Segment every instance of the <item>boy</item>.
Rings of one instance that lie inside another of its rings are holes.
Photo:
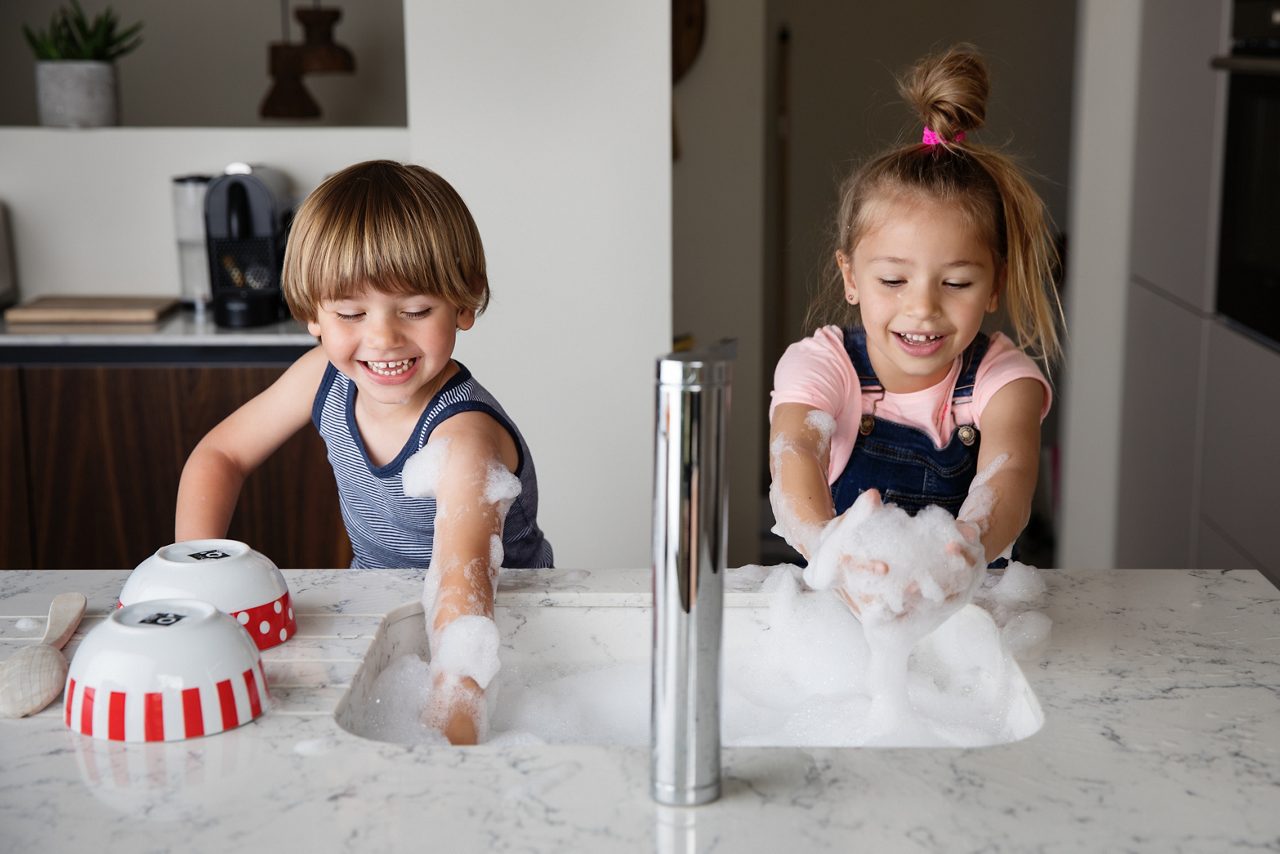
[[[498,567],[550,567],[553,553],[537,524],[537,481],[532,459],[522,436],[494,398],[452,356],[457,333],[470,329],[490,298],[483,247],[473,219],[457,192],[441,177],[423,167],[374,160],[351,166],[325,180],[298,209],[284,258],[283,289],[291,311],[320,341],[273,384],[214,428],[190,454],[178,489],[175,541],[225,536],[243,479],[310,420],[326,442],[357,567],[430,567],[431,586],[440,584],[427,620],[434,658],[443,630],[461,615],[491,618]],[[457,687],[424,711],[424,720],[455,743],[475,743],[483,731],[483,687],[471,678],[439,679]],[[418,474],[404,482],[405,463],[425,448]]]

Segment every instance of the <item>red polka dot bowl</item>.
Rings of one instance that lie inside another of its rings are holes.
[[[172,741],[218,733],[247,723],[264,714],[270,704],[259,650],[241,624],[206,601],[190,599],[156,599],[123,606],[86,634],[70,663],[64,695],[64,723],[72,730],[94,738],[127,742]]]
[[[188,598],[206,601],[233,617],[243,626],[259,649],[264,650],[279,645],[295,634],[296,626],[289,590],[282,574],[270,559],[242,542],[226,539],[203,539],[176,543],[162,547],[132,571],[120,593],[119,604],[125,606],[144,601],[167,598]]]

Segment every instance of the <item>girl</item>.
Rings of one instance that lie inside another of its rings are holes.
[[[833,518],[845,512],[863,491],[873,490],[911,513],[934,503],[961,517],[959,531],[991,561],[1005,553],[1028,520],[1037,473],[1041,421],[1050,406],[1050,386],[1028,352],[1048,364],[1061,354],[1056,325],[1062,312],[1052,285],[1056,256],[1042,202],[1009,157],[965,139],[983,124],[989,85],[985,63],[971,46],[961,45],[918,63],[900,83],[900,92],[923,120],[922,140],[893,148],[862,165],[844,182],[840,194],[832,283],[810,309],[810,321],[833,322],[788,349],[777,366],[771,408],[771,500],[780,533],[807,559],[815,554]],[[1015,337],[980,332],[984,317],[1004,306]],[[846,565],[883,574],[890,568],[863,555],[844,555]],[[981,470],[981,500],[969,490]],[[873,493],[863,503],[879,504]]]
[[[326,179],[299,208],[286,248],[282,282],[291,311],[320,341],[267,389],[216,426],[191,452],[179,485],[175,529],[177,541],[225,537],[244,478],[295,433],[312,421],[326,443],[356,567],[429,567],[425,596],[432,661],[475,659],[469,650],[442,656],[448,637],[471,638],[476,631],[447,632],[451,625],[491,619],[498,566],[539,568],[552,566],[552,550],[537,523],[538,489],[532,457],[523,437],[492,395],[452,356],[458,333],[470,329],[490,297],[480,233],[462,199],[443,177],[420,166],[372,160],[351,166]],[[432,705],[424,711],[424,721],[456,743],[473,743],[484,734],[483,676],[439,672]]]

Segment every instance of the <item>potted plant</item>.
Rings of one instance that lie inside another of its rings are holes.
[[[110,7],[90,20],[76,0],[70,0],[70,7],[62,7],[53,13],[47,30],[33,30],[24,24],[24,34],[36,57],[37,98],[40,124],[48,126],[75,127],[109,126],[117,124],[117,90],[114,60],[139,47],[141,22],[121,30],[117,16]]]

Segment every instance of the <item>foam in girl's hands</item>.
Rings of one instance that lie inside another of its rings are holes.
[[[828,526],[820,547],[803,575],[806,582],[815,589],[838,587],[862,603],[860,618],[865,623],[910,617],[910,612],[966,597],[981,576],[977,569],[980,549],[963,537],[949,513],[936,506],[927,506],[913,517],[894,504],[882,504],[874,491],[862,493],[852,507]],[[868,569],[874,563],[881,563],[888,569],[883,575]]]

